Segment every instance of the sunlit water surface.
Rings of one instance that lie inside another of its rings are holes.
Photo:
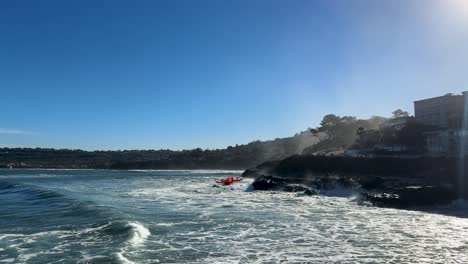
[[[0,170],[0,263],[277,263],[281,262],[338,263],[468,263],[468,218],[462,217],[467,208],[455,206],[438,210],[446,214],[365,207],[357,205],[357,196],[350,193],[334,193],[340,196],[304,196],[290,193],[252,192],[249,179],[231,187],[213,188],[214,180],[230,175],[238,176],[239,172],[215,171],[111,171],[89,170]]]

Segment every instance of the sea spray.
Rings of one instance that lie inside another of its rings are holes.
[[[132,229],[132,234],[130,239],[129,242],[133,247],[136,247],[142,244],[146,239],[148,237],[151,235],[150,231],[144,226],[141,224],[137,222],[134,222],[129,224],[129,225]]]
[[[131,222],[127,225],[130,229],[130,237],[128,241],[129,245],[129,246],[122,249],[121,252],[116,253],[116,257],[119,263],[126,264],[133,264],[136,263],[128,259],[125,255],[127,252],[142,245],[147,238],[151,235],[150,231],[143,225],[141,223],[135,222]]]
[[[124,254],[122,253],[116,253],[116,256],[119,263],[124,264],[134,264],[136,263],[131,261],[122,255]]]

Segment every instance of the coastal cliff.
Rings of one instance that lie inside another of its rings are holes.
[[[432,206],[440,204],[447,204],[459,198],[467,198],[467,194],[460,191],[468,188],[462,179],[466,178],[466,173],[460,169],[468,166],[467,160],[444,158],[422,158],[404,159],[395,157],[373,158],[333,157],[306,155],[297,155],[286,159],[261,164],[244,172],[243,177],[254,178],[253,187],[257,190],[283,190],[290,191],[292,186],[304,186],[309,194],[335,188],[351,188],[361,193],[362,201],[378,206],[405,208]]]

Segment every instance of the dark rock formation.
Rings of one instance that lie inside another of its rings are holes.
[[[291,179],[277,176],[267,175],[263,175],[256,178],[252,184],[255,190],[280,190],[290,192],[297,192],[316,189],[317,190],[324,189],[322,190],[333,189],[337,187],[352,188],[358,188],[361,186],[354,179],[346,177],[338,177],[330,176],[310,178],[306,180],[308,181],[298,182],[296,178]],[[306,182],[306,185],[302,184]]]
[[[444,186],[420,186],[418,187],[408,187],[395,190],[391,193],[363,193],[364,198],[372,203],[373,205],[387,207],[399,208],[403,209],[421,207],[429,207],[437,205],[449,204],[457,198],[456,192],[452,187]]]
[[[271,175],[262,175],[262,176],[255,178],[254,182],[252,184],[255,190],[278,190],[283,189],[287,182],[285,178],[273,176]]]
[[[306,186],[301,185],[289,184],[287,185],[285,185],[282,190],[288,192],[302,192],[305,194],[310,195],[314,195],[319,193],[315,190]]]
[[[362,187],[363,188],[369,190],[380,189],[384,189],[384,185],[385,181],[380,177],[377,176],[373,177],[361,177],[359,180],[359,182]]]
[[[288,183],[287,179],[280,177],[269,175],[263,175],[256,178],[252,185],[255,190],[267,190],[274,191],[297,192],[302,192],[306,195],[314,195],[318,193],[315,190],[309,187],[299,184],[294,184]]]
[[[310,189],[309,189],[305,191],[304,190],[304,195],[306,195],[310,196],[318,194],[318,192],[314,190]]]
[[[326,190],[338,187],[351,188],[363,191],[363,196],[366,201],[378,206],[382,206],[398,208],[428,207],[440,204],[448,204],[459,198],[456,190],[459,183],[460,162],[464,162],[468,169],[468,159],[427,158],[402,159],[397,157],[373,158],[331,157],[315,156],[294,156],[284,160],[262,164],[246,171],[244,175],[255,178],[253,188],[257,190],[274,190],[308,192],[316,193],[316,190]],[[467,170],[463,176],[468,179]],[[468,184],[467,179],[464,184]],[[468,185],[464,188],[468,190]]]

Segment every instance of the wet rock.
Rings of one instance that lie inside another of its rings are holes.
[[[457,199],[457,195],[454,189],[448,186],[420,186],[416,187],[408,187],[397,189],[390,193],[363,193],[363,197],[374,205],[384,207],[405,208],[425,207],[439,205],[448,204]]]
[[[309,183],[314,186],[318,189],[328,190],[333,189],[338,187],[347,188],[359,188],[360,184],[354,179],[349,177],[329,176],[326,176],[324,177],[316,177],[315,179],[311,180],[309,178]]]
[[[356,188],[360,187],[360,185],[355,179],[348,177],[340,177],[336,182],[338,186],[340,186],[346,188]]]
[[[309,188],[310,189],[305,190],[303,194],[308,196],[317,195],[318,193],[317,191]]]
[[[287,192],[306,192],[304,191],[309,190],[309,188],[305,186],[299,185],[293,184],[295,185],[286,185],[280,189]]]
[[[281,189],[286,186],[287,182],[285,178],[269,175],[263,175],[261,176],[256,178],[252,184],[255,190],[277,190]]]
[[[334,189],[332,188],[336,187],[336,179],[334,179],[330,177],[326,176],[328,177],[319,177],[317,178],[313,181],[313,185],[318,189]]]
[[[306,195],[314,195],[318,193],[309,187],[301,184],[291,184],[284,178],[276,176],[268,175],[263,175],[256,178],[252,185],[255,190],[283,191],[288,192],[301,192]]]

